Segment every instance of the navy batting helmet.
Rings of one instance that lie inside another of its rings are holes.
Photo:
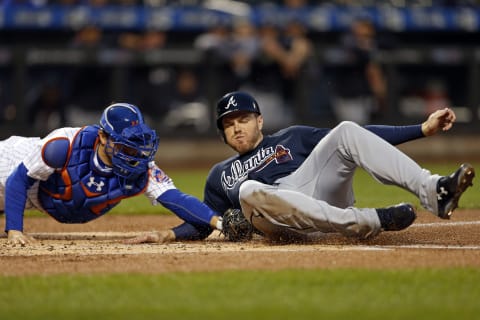
[[[154,130],[144,123],[143,116],[140,111],[136,106],[125,103],[116,103],[107,107],[102,114],[100,121],[100,125],[102,129],[108,136],[111,143],[107,144],[105,151],[112,157],[113,172],[119,176],[128,180],[134,179],[142,174],[147,172],[149,164],[153,160],[158,147],[159,140]]]
[[[243,111],[261,114],[257,101],[249,94],[245,92],[237,91],[228,93],[221,98],[217,103],[217,128],[221,131],[223,131],[222,118],[225,116],[234,112]]]

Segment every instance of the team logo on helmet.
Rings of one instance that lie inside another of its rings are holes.
[[[234,96],[231,96],[228,102],[226,107],[225,108],[225,109],[229,109],[231,107],[229,106],[237,107],[237,103]]]
[[[104,111],[101,117],[100,121],[100,125],[103,130],[109,135],[116,134],[121,134],[122,130],[126,128],[138,125],[144,123],[143,117],[140,111],[137,106],[126,103],[116,103],[107,107]]]

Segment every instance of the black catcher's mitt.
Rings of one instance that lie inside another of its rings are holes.
[[[222,227],[223,228],[222,233],[225,235],[226,239],[233,242],[246,241],[250,240],[252,237],[254,229],[252,225],[246,219],[243,213],[240,209],[232,209],[232,208],[225,211],[223,216]]]

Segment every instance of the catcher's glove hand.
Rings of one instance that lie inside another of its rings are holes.
[[[226,239],[233,242],[246,241],[251,239],[253,234],[254,229],[252,225],[246,219],[243,213],[240,209],[229,209],[224,212],[222,223],[222,233],[225,235]]]

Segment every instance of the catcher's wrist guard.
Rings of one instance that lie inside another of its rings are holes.
[[[225,235],[226,239],[233,242],[246,241],[251,240],[254,230],[253,226],[246,219],[243,213],[240,209],[229,209],[224,212],[222,223],[222,233]]]

